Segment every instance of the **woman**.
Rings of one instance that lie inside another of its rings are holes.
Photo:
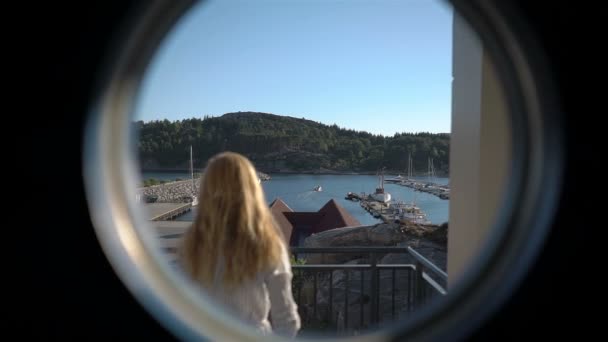
[[[274,332],[280,335],[294,337],[301,326],[291,289],[291,266],[282,234],[275,224],[266,202],[256,171],[248,159],[236,153],[225,152],[210,159],[202,177],[198,208],[198,214],[192,227],[185,235],[180,251],[180,261],[187,274],[204,288],[211,297],[220,301],[231,313],[248,323],[252,324],[263,334]],[[272,317],[272,327],[268,319],[270,313]]]

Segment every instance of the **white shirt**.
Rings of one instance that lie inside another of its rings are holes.
[[[296,303],[293,298],[291,285],[292,279],[291,265],[286,251],[284,251],[280,264],[273,268],[258,274],[253,278],[236,287],[228,288],[222,283],[224,264],[222,259],[216,271],[214,284],[212,288],[204,287],[210,298],[219,302],[231,313],[246,323],[252,325],[260,332],[265,335],[273,332],[286,337],[295,337],[301,325]],[[271,316],[272,325],[269,320],[269,312]]]

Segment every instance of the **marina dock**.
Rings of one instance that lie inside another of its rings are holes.
[[[397,220],[396,216],[398,213],[398,208],[385,203],[383,203],[370,199],[367,195],[363,193],[359,194],[349,192],[345,198],[346,199],[359,202],[361,207],[366,211],[372,215],[372,216],[381,220],[385,223],[392,223]]]
[[[436,196],[442,199],[449,200],[450,196],[450,189],[449,185],[442,185],[431,182],[424,182],[405,178],[397,180],[398,179],[387,180],[388,183],[394,184],[402,186],[408,187],[417,191],[428,193]]]
[[[360,203],[360,206],[374,217],[379,219],[386,223],[398,223],[405,224],[409,223],[425,225],[431,224],[423,210],[416,206],[415,203],[408,203],[401,201],[381,201],[369,194],[348,192],[345,197],[345,199]]]
[[[442,199],[448,200],[450,196],[450,189],[448,185],[441,185],[433,183],[427,182],[405,181],[400,183],[396,183],[396,184],[408,187],[413,189],[417,191],[428,193],[436,196]]]
[[[143,206],[148,215],[148,220],[153,221],[163,221],[170,220],[186,212],[190,211],[192,207],[191,203],[147,203]]]

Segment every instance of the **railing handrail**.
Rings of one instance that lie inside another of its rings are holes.
[[[377,253],[404,252],[408,252],[408,247],[396,247],[389,246],[385,247],[290,247],[291,251],[295,253],[356,253],[364,252],[369,253]]]
[[[426,273],[424,272],[423,271],[422,275],[425,280],[430,285],[438,292],[443,295],[445,295],[448,293],[447,292],[444,287],[439,284]]]
[[[328,281],[328,300],[330,319],[333,314],[332,307],[333,303],[332,298],[334,286],[339,289],[338,285],[334,285],[335,271],[343,271],[343,282],[344,310],[342,321],[345,327],[347,326],[349,310],[349,292],[353,291],[363,297],[358,302],[360,306],[359,318],[360,324],[364,324],[364,306],[369,305],[369,324],[377,324],[383,319],[380,314],[381,301],[390,299],[391,317],[395,319],[396,312],[405,308],[409,311],[425,304],[429,299],[438,294],[443,296],[447,295],[447,290],[440,283],[447,282],[447,274],[411,247],[381,246],[379,247],[291,247],[289,251],[296,256],[303,254],[321,254],[322,258],[326,254],[363,254],[369,257],[366,264],[339,264],[309,263],[291,265],[295,275],[299,276],[309,273],[313,274],[307,278],[297,278],[297,301],[301,305],[302,287],[305,281],[312,282],[312,317],[316,317],[317,313],[318,274],[326,274]],[[410,263],[377,263],[381,255],[390,253],[409,254],[412,258]],[[387,280],[391,281],[391,293],[380,295],[389,288],[380,288],[381,274],[386,276],[386,272],[391,273]],[[355,289],[351,289],[352,284],[349,280],[349,274],[360,272],[360,276],[355,287],[359,284],[360,292]],[[407,277],[399,278],[400,289],[396,290],[396,272],[407,272]],[[399,304],[395,305],[397,296],[404,296]],[[364,290],[364,279],[367,279],[369,290]],[[367,302],[362,295],[367,291]],[[435,280],[431,275],[436,275]]]
[[[412,248],[409,245],[407,248],[408,253],[424,266],[426,268],[431,271],[438,276],[442,278],[442,280],[447,281],[448,277],[447,273],[442,270],[437,266],[417,252]]]
[[[370,269],[375,265],[369,264],[311,264],[307,265],[306,264],[302,265],[292,265],[292,269],[301,269],[324,270],[330,270],[353,269]],[[374,267],[381,269],[415,269],[415,266],[412,264],[379,264]]]
[[[307,253],[311,254],[320,253],[404,253],[404,252],[409,254],[417,261],[423,265],[426,269],[439,277],[443,280],[447,282],[448,277],[447,273],[442,270],[437,266],[416,251],[411,246],[403,247],[384,246],[382,247],[292,247],[290,248],[293,253]]]
[[[191,203],[185,203],[175,208],[169,210],[154,217],[149,220],[152,221],[159,221],[163,218],[174,216],[174,214],[186,209],[187,207],[191,207]]]

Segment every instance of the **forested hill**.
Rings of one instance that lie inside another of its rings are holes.
[[[194,163],[197,168],[202,167],[207,159],[218,152],[227,150],[242,153],[251,159],[259,170],[266,172],[295,171],[307,171],[375,172],[384,166],[386,170],[403,174],[407,172],[407,157],[410,152],[414,161],[414,170],[416,174],[426,173],[428,168],[428,158],[432,157],[435,170],[438,175],[448,174],[449,146],[450,135],[446,133],[435,134],[429,133],[403,133],[388,137],[342,128],[336,125],[327,125],[309,120],[271,114],[248,112],[227,113],[219,117],[210,117],[187,119],[172,122],[167,120],[146,122],[140,121],[133,123],[139,135],[138,150],[143,170],[160,169],[189,169],[189,147],[193,146]],[[402,127],[403,131],[407,131],[409,127]]]

